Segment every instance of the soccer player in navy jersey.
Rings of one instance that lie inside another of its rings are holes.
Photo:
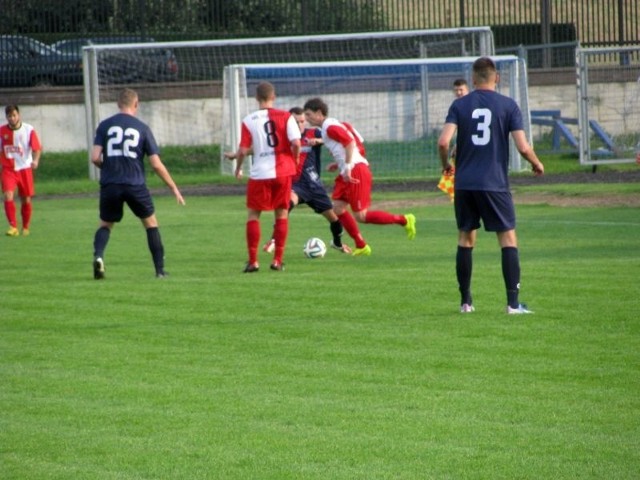
[[[178,188],[160,158],[158,145],[149,127],[136,117],[139,102],[137,93],[133,89],[126,88],[120,92],[117,102],[120,112],[101,122],[97,129],[91,154],[91,162],[101,169],[100,180],[100,199],[99,204],[100,222],[94,238],[94,258],[93,267],[95,279],[103,279],[105,275],[104,253],[115,223],[119,222],[123,216],[123,208],[125,203],[140,220],[144,226],[157,278],[164,278],[166,274],[164,267],[164,251],[152,198],[146,184],[143,159],[148,156],[150,165],[156,173],[172,191],[178,203],[184,206],[185,202]]]
[[[474,91],[454,101],[449,109],[444,126],[438,141],[438,150],[444,173],[450,174],[453,168],[448,155],[449,145],[457,128],[457,153],[455,169],[455,195],[454,206],[457,225],[459,231],[456,261],[456,271],[461,297],[460,312],[467,313],[474,311],[471,292],[472,252],[476,242],[476,234],[482,220],[486,231],[496,232],[502,255],[502,269],[507,295],[507,313],[512,314],[532,313],[528,308],[519,302],[520,267],[516,233],[516,217],[508,179],[509,147],[510,134],[519,152],[531,165],[535,175],[543,175],[544,167],[528,142],[524,131],[521,111],[513,99],[495,92],[499,77],[494,61],[487,57],[481,57],[474,62],[472,72]]]

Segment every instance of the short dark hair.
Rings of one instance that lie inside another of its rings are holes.
[[[305,112],[304,111],[301,107],[296,106],[289,109],[289,113],[296,115],[301,115]]]
[[[454,79],[453,86],[456,87],[463,86],[468,84],[468,82],[463,78],[459,78],[455,80]]]
[[[497,72],[496,64],[491,58],[487,57],[479,57],[473,64],[473,70],[474,78],[480,82],[485,83],[489,80],[491,76]]]
[[[320,97],[316,97],[310,99],[305,102],[303,109],[306,110],[310,110],[314,112],[320,111],[325,117],[328,115],[328,106]]]
[[[7,105],[5,109],[5,115],[9,115],[11,113],[15,112],[19,113],[19,109],[18,105],[12,104],[8,105]]]
[[[271,97],[275,95],[275,87],[270,82],[264,81],[258,84],[256,88],[256,98],[260,101],[268,101]]]

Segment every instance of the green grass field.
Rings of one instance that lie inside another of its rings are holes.
[[[240,273],[246,258],[244,238],[244,201],[242,197],[188,197],[186,207],[178,207],[171,197],[156,197],[170,278],[156,280],[142,228],[129,212],[113,232],[106,256],[107,280],[98,283],[91,278],[92,241],[97,222],[97,198],[36,199],[31,237],[0,238],[0,473],[1,479],[635,479],[640,471],[640,220],[637,208],[563,208],[544,205],[518,205],[522,274],[521,298],[536,312],[530,316],[507,316],[497,243],[493,235],[481,233],[474,257],[475,314],[459,315],[454,265],[456,234],[451,205],[426,202],[439,192],[374,195],[375,204],[408,204],[418,218],[418,238],[410,243],[399,227],[363,226],[363,233],[374,248],[372,257],[354,259],[330,250],[324,259],[306,260],[300,249],[310,235],[328,239],[327,223],[304,206],[292,214],[285,272]],[[263,237],[270,231],[271,215],[262,221]],[[637,186],[626,194],[639,195]]]

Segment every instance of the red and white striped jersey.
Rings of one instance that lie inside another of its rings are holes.
[[[241,130],[240,147],[253,149],[253,159],[250,171],[250,179],[268,179],[296,175],[296,164],[292,152],[292,141],[301,139],[301,132],[293,116],[288,111],[270,108],[258,110],[246,116],[243,120]]]
[[[355,141],[356,145],[351,161],[353,165],[360,163],[369,164],[365,156],[365,150],[363,142],[363,138],[355,128],[346,122],[341,122],[334,118],[326,118],[322,125],[322,136],[324,144],[329,150],[334,159],[338,164],[339,171],[343,173],[345,168],[346,152],[345,147],[350,143]]]
[[[42,150],[41,142],[33,126],[29,124],[22,122],[21,126],[15,130],[11,129],[8,124],[0,126],[0,163],[3,168],[9,168],[17,171],[30,168],[33,160],[32,152]]]

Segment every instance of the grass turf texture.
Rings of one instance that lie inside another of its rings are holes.
[[[439,163],[435,155],[435,145],[420,156],[418,147],[425,151],[423,144],[402,142],[395,147],[391,144],[373,143],[367,147],[373,157],[372,167],[376,181],[399,181],[433,179],[439,179],[440,173]],[[39,169],[35,173],[37,193],[41,195],[96,193],[96,182],[89,179],[88,154],[83,151],[66,153],[55,153],[45,152]],[[228,183],[236,183],[234,176],[220,174],[220,148],[216,145],[204,147],[182,147],[168,146],[162,148],[161,157],[176,182],[180,186]],[[540,155],[547,172],[562,173],[589,172],[593,167],[581,166],[574,154]],[[637,170],[637,164],[619,164],[617,165],[602,165],[597,167],[597,172]],[[151,187],[163,186],[162,182],[147,165],[148,182]],[[410,150],[412,160],[397,161],[404,156],[396,154],[399,145]],[[322,158],[326,165],[330,156],[325,152]],[[520,174],[530,176],[530,171]]]
[[[96,198],[36,200],[31,237],[0,238],[0,468],[2,479],[374,479],[546,478],[563,479],[632,479],[640,469],[640,334],[638,277],[640,225],[637,208],[558,208],[541,205],[518,206],[523,284],[521,296],[536,313],[531,316],[507,316],[496,236],[481,232],[474,257],[475,314],[459,315],[454,266],[456,233],[450,205],[421,206],[419,201],[433,193],[402,194],[418,218],[418,239],[409,243],[400,227],[363,226],[363,232],[374,248],[371,258],[352,258],[331,250],[324,259],[308,260],[301,253],[303,242],[312,235],[329,240],[327,222],[303,206],[292,214],[285,273],[268,271],[269,257],[261,252],[262,270],[256,274],[240,274],[245,258],[243,197],[190,197],[182,208],[170,197],[156,197],[170,279],[155,280],[143,230],[129,212],[113,232],[106,256],[107,279],[98,283],[92,279],[91,258],[97,206]],[[272,216],[262,218],[263,239],[269,233]],[[397,195],[373,198],[393,202]]]

